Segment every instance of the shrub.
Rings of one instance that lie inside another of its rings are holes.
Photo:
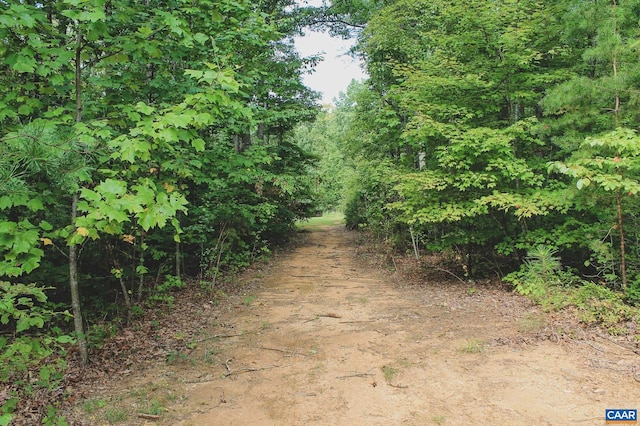
[[[74,342],[72,337],[62,333],[59,328],[52,328],[44,332],[44,326],[61,317],[69,317],[69,312],[54,312],[46,309],[47,296],[44,289],[33,284],[20,284],[0,281],[0,324],[8,333],[0,338],[0,384],[6,385],[10,390],[10,398],[3,402],[0,408],[0,425],[8,425],[12,420],[13,414],[21,399],[34,393],[37,389],[54,390],[60,385],[66,365],[64,358],[65,352],[65,345]],[[50,406],[47,412],[42,414],[49,424],[63,424],[56,420],[54,412]]]

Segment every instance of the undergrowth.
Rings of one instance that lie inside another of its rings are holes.
[[[46,290],[31,284],[27,285],[0,281],[0,390],[0,426],[12,424],[15,420],[15,412],[19,410],[26,400],[32,399],[40,404],[39,423],[45,425],[65,425],[66,421],[58,416],[57,409],[53,404],[57,393],[64,394],[63,382],[64,372],[67,366],[65,358],[68,346],[75,341],[72,336],[64,333],[56,324],[69,318],[69,312],[56,312],[48,308]]]
[[[546,246],[539,246],[530,251],[526,261],[521,269],[504,277],[504,281],[512,283],[517,292],[528,297],[548,311],[557,311],[570,307],[575,307],[579,320],[586,324],[603,326],[612,335],[626,334],[630,331],[623,324],[629,321],[640,321],[640,308],[632,306],[626,303],[624,294],[615,291],[602,284],[583,280],[570,272],[562,269],[560,260],[554,250]]]

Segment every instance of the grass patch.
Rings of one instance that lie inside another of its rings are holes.
[[[125,392],[120,392],[117,397],[103,398],[92,398],[84,400],[77,408],[83,420],[87,420],[86,424],[106,425],[139,424],[139,417],[143,414],[160,417],[166,422],[173,420],[169,408],[185,397],[175,386],[176,379],[172,377],[167,379],[142,384]]]
[[[344,217],[343,213],[339,212],[329,212],[331,213],[326,213],[319,217],[314,217],[301,221],[297,221],[296,227],[301,230],[312,230],[320,228],[326,226],[332,226],[337,225],[344,224]]]
[[[432,419],[433,423],[437,425],[443,425],[445,422],[446,418],[447,417],[443,415],[439,415],[437,416],[433,416]]]
[[[203,356],[202,358],[204,363],[212,365],[216,365],[218,361],[217,362],[217,357],[219,354],[219,350],[216,348],[212,348],[214,349],[209,349],[205,351]]]
[[[165,410],[160,401],[159,401],[155,399],[148,404],[147,409],[143,411],[144,414],[148,414],[157,416],[161,416]]]
[[[166,358],[166,365],[175,365],[186,364],[195,365],[195,361],[192,356],[186,354],[180,351],[170,351]]]
[[[107,423],[111,424],[115,424],[123,422],[129,418],[127,412],[122,409],[115,407],[106,409],[104,413],[104,418]]]
[[[395,375],[399,372],[399,370],[392,366],[386,365],[382,367],[382,371],[387,382],[388,383],[390,383]]]
[[[461,352],[469,354],[475,353],[479,353],[483,352],[485,348],[485,342],[479,339],[471,339],[461,348]]]
[[[101,409],[102,409],[107,406],[107,402],[103,400],[94,398],[93,398],[86,400],[82,403],[82,407],[84,411],[88,414],[92,414]]]

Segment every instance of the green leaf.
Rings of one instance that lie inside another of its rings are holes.
[[[47,382],[50,380],[51,376],[51,371],[49,367],[47,366],[43,366],[40,368],[39,375],[40,379],[45,382]]]
[[[207,34],[200,33],[196,33],[193,37],[196,42],[203,45],[209,40],[209,36],[205,35]]]
[[[192,140],[192,145],[198,153],[199,152],[203,152],[205,149],[205,142],[203,139],[199,138]]]
[[[16,333],[20,333],[30,328],[30,322],[28,317],[22,316],[17,320],[16,327]]]
[[[0,197],[0,210],[3,210],[9,208],[13,206],[13,202],[11,197],[5,195]]]
[[[138,220],[138,224],[146,231],[148,231],[156,225],[156,221],[155,221],[153,216],[150,212],[146,211],[148,212],[144,212],[139,216]]]
[[[77,10],[73,9],[67,9],[60,12],[61,14],[62,15],[69,18],[73,20],[77,19],[81,12]]]
[[[55,338],[58,343],[65,344],[70,344],[75,343],[76,339],[73,337],[69,335],[62,335]]]
[[[138,32],[145,38],[149,36],[153,33],[153,30],[148,26],[143,26],[138,28]]]
[[[110,195],[121,195],[125,193],[127,186],[126,182],[118,180],[111,179],[107,179],[99,184],[96,188],[97,191],[102,194],[107,196]]]
[[[54,74],[50,76],[50,80],[49,80],[52,85],[57,86],[63,85],[65,83],[65,79],[63,75],[58,74]]]
[[[19,20],[20,24],[28,28],[32,28],[36,26],[36,21],[33,17],[29,10],[21,13],[19,13]]]
[[[12,27],[15,23],[14,19],[10,16],[6,14],[0,14],[0,27],[3,27],[8,28]]]
[[[13,234],[17,228],[17,224],[15,222],[7,221],[3,221],[5,222],[0,222],[0,234]]]
[[[579,190],[590,185],[591,181],[589,178],[581,178],[576,182],[576,186]]]
[[[44,209],[44,205],[42,199],[38,197],[34,198],[33,198],[27,202],[27,207],[30,211],[34,212],[39,211]]]
[[[33,111],[33,106],[29,104],[22,104],[18,109],[18,113],[21,115],[28,115],[32,113]]]
[[[13,418],[13,415],[9,413],[2,413],[4,414],[0,414],[0,426],[6,426],[10,425]]]
[[[143,102],[138,102],[135,107],[136,107],[136,111],[142,114],[146,115],[150,115],[154,113],[155,112],[155,108],[146,104]]]
[[[30,55],[18,54],[14,54],[7,57],[6,62],[8,64],[16,71],[20,73],[31,73],[35,71],[37,67],[37,62],[35,58]]]
[[[190,114],[185,112],[181,114],[172,113],[168,113],[164,118],[163,116],[163,121],[167,122],[169,125],[174,126],[180,128],[185,128],[189,126],[192,118]]]
[[[95,22],[97,22],[105,19],[106,17],[103,10],[98,9],[93,9],[95,10],[81,12],[76,18],[80,21]]]

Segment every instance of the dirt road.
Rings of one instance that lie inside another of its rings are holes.
[[[429,283],[419,288],[400,288],[391,278],[357,260],[351,234],[340,227],[328,227],[308,235],[305,243],[294,251],[280,256],[259,287],[219,324],[219,335],[232,335],[214,342],[216,363],[203,372],[198,383],[188,383],[184,400],[170,410],[180,425],[566,425],[603,425],[605,408],[640,408],[640,384],[633,378],[640,361],[640,356],[603,338],[584,335],[570,341],[542,339],[537,336],[550,327],[546,317],[524,299],[498,289],[469,288],[457,283]]]
[[[411,285],[399,275],[369,265],[354,242],[355,235],[338,226],[307,233],[295,250],[277,256],[264,271],[243,276],[242,291],[216,308],[196,291],[196,300],[175,308],[171,317],[139,326],[169,337],[173,350],[148,348],[158,344],[144,340],[149,355],[143,366],[134,364],[118,373],[108,373],[83,392],[73,424],[180,425],[184,426],[235,425],[267,426],[322,425],[603,425],[605,408],[640,408],[640,356],[626,346],[593,332],[580,329],[575,321],[565,321],[542,312],[525,299],[500,288],[438,280]],[[140,337],[130,336],[126,343],[117,342],[117,348],[143,343]]]

